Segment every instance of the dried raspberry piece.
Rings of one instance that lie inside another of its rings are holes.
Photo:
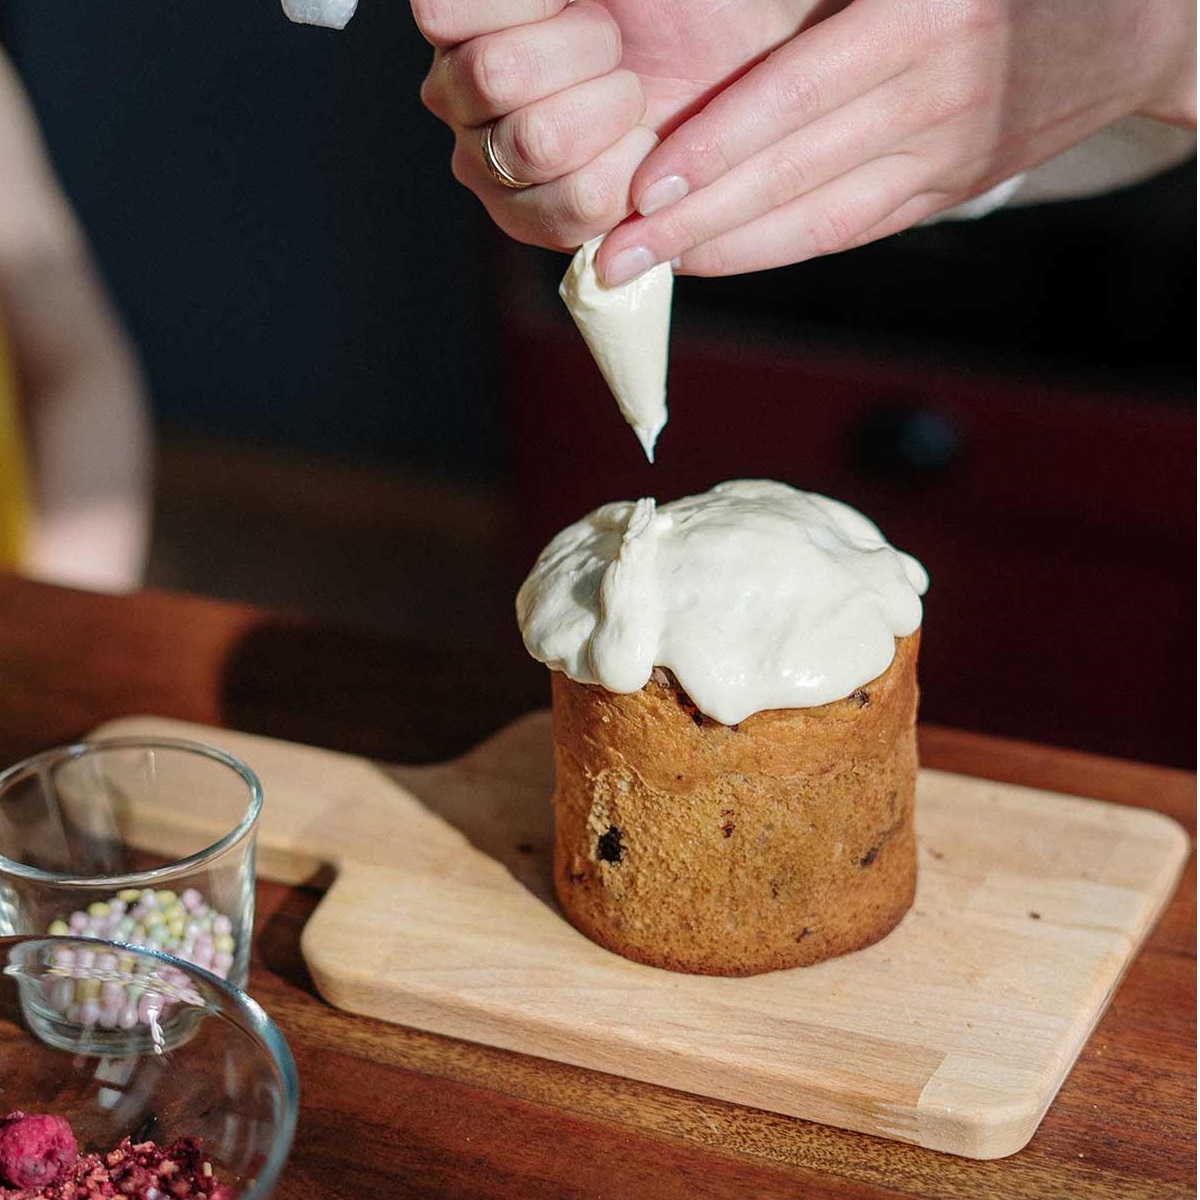
[[[18,1109],[0,1121],[0,1182],[15,1188],[43,1188],[56,1182],[65,1169],[78,1159],[78,1147],[70,1125],[61,1117],[45,1114],[26,1114]]]
[[[79,1155],[68,1125],[60,1117],[31,1117],[18,1110],[0,1121],[0,1135],[17,1127],[29,1132],[62,1135],[64,1130],[70,1141],[61,1148],[67,1157],[56,1156],[55,1174],[44,1173],[32,1181],[18,1168],[19,1182],[13,1182],[0,1157],[0,1199],[19,1196],[21,1200],[214,1200],[233,1200],[234,1190],[217,1180],[199,1138],[184,1136],[164,1148],[152,1141],[133,1143],[127,1136],[109,1152]],[[15,1138],[10,1134],[10,1140],[26,1151],[38,1149],[29,1136]],[[50,1145],[54,1139],[43,1136],[38,1145]],[[19,1191],[8,1191],[10,1184]]]

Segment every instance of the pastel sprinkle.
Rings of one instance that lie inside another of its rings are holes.
[[[74,935],[149,947],[186,960],[226,978],[235,963],[237,946],[232,918],[211,908],[199,890],[188,887],[178,894],[171,889],[126,889],[48,923],[48,933],[57,937]],[[126,1030],[161,1019],[178,1001],[146,988],[147,976],[158,969],[153,962],[114,950],[97,952],[89,947],[56,947],[51,960],[55,974],[44,986],[45,997],[56,1011],[74,1023]],[[186,977],[179,975],[178,987],[187,988]]]

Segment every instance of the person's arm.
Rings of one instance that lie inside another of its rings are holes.
[[[0,54],[0,312],[16,371],[29,445],[34,512],[22,569],[38,579],[101,590],[125,590],[138,586],[144,570],[149,538],[150,440],[144,392],[136,357],[105,294],[78,225],[48,163],[29,104],[7,60]]]
[[[605,282],[616,283],[657,262],[674,261],[683,274],[722,275],[769,268],[851,248],[910,227],[1046,162],[1123,118],[1137,114],[1195,127],[1195,0],[857,0],[797,37],[718,95],[641,163],[630,188],[641,214],[613,233],[596,258]]]
[[[517,239],[564,250],[611,230],[596,259],[604,281],[615,284],[666,260],[686,274],[729,274],[761,269],[850,248],[930,218],[1083,141],[1100,128],[1136,113],[1183,123],[1194,120],[1195,9],[1192,0],[761,0],[493,0],[468,6],[444,0],[411,0],[420,26],[437,50],[422,96],[456,133],[455,176],[478,195],[499,225]],[[484,169],[480,133],[490,123],[494,151],[510,175],[532,187],[507,189]],[[569,102],[590,88],[588,107]]]

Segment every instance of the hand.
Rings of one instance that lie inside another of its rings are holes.
[[[448,0],[412,0],[419,25],[438,50],[422,98],[456,131],[455,176],[477,193],[499,226],[521,241],[564,250],[612,229],[596,260],[602,277],[614,285],[668,259],[683,273],[726,274],[762,269],[856,246],[914,224],[1046,159],[1130,112],[1194,122],[1194,13],[1189,0],[857,0],[825,0],[707,0],[487,0],[454,9]],[[480,154],[479,128],[491,120],[497,154],[513,175],[536,185],[514,193],[490,178]]]
[[[631,185],[632,198],[641,213],[608,236],[596,259],[605,282],[618,284],[658,262],[674,260],[680,273],[720,275],[760,270],[854,247],[906,228],[1066,149],[1107,124],[1135,112],[1194,125],[1194,9],[1189,0],[858,0],[796,37],[714,97],[642,161]]]
[[[659,137],[800,27],[818,0],[751,0],[747,3],[695,0],[480,0],[456,5],[448,0],[411,0],[418,27],[435,48],[434,62],[422,88],[422,101],[456,134],[452,166],[456,178],[477,194],[499,226],[518,240],[567,251],[609,230],[634,211],[628,188],[638,165],[657,144]],[[486,170],[480,148],[481,128],[492,121],[495,154],[514,177],[536,185],[520,192],[504,188]]]

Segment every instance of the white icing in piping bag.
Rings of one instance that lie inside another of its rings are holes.
[[[632,426],[649,460],[653,463],[655,442],[667,421],[666,380],[673,283],[673,273],[669,262],[657,265],[629,283],[613,289],[600,282],[594,259],[602,237],[584,244],[575,255],[560,285],[560,294],[610,388],[626,421]]]

